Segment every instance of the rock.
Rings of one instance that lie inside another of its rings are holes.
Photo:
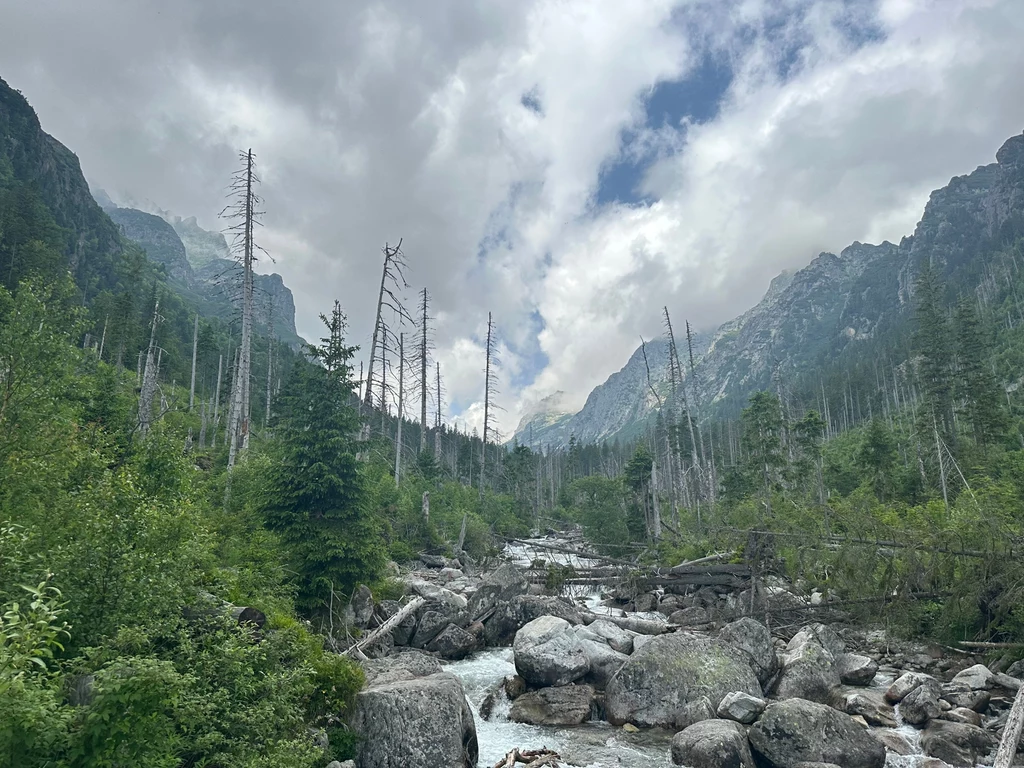
[[[847,653],[840,653],[836,658],[836,665],[840,680],[843,684],[850,685],[865,686],[870,685],[879,667],[878,663],[869,657],[857,654]]]
[[[351,599],[351,605],[354,617],[354,626],[361,628],[366,628],[369,624],[374,612],[374,603],[372,594],[369,588],[364,584],[360,584],[355,591]]]
[[[434,657],[418,651],[407,651],[384,659],[365,661],[361,663],[365,678],[365,684],[368,688],[373,685],[418,678],[440,673],[442,669],[440,662]]]
[[[920,726],[940,715],[942,711],[939,702],[939,696],[941,689],[937,681],[931,679],[915,688],[901,700],[898,706],[898,712],[904,721],[911,724]]]
[[[514,700],[508,718],[514,722],[536,725],[553,726],[579,725],[589,720],[594,700],[594,690],[591,686],[571,684],[559,687],[551,687],[523,694]]]
[[[846,651],[845,643],[833,629],[827,625],[818,623],[803,627],[800,631],[808,633],[816,639],[820,645],[830,652],[835,658]]]
[[[658,601],[657,595],[653,593],[644,593],[636,597],[634,601],[635,609],[638,612],[646,613],[655,611],[657,609]]]
[[[628,721],[642,727],[659,727],[681,729],[708,717],[714,717],[715,710],[729,692],[738,691],[759,697],[763,693],[744,653],[720,641],[700,635],[679,632],[655,637],[636,650],[609,682],[606,689],[605,705],[608,721],[618,726]]]
[[[433,603],[441,604],[447,607],[447,611],[455,612],[464,611],[467,607],[468,603],[466,598],[450,590],[420,579],[412,579],[406,582],[410,589],[416,594]]]
[[[947,683],[942,686],[942,699],[951,704],[953,708],[960,707],[967,708],[979,712],[984,712],[988,706],[992,695],[986,690],[973,690],[958,684]]]
[[[972,768],[997,745],[996,738],[984,730],[972,725],[935,719],[922,731],[921,740],[922,749],[927,755],[938,758],[957,768]]]
[[[500,709],[505,708],[504,705],[510,703],[526,692],[526,682],[518,675],[509,675],[494,685],[486,694],[479,708],[481,717],[485,720],[491,720],[493,715]]]
[[[711,620],[706,609],[701,606],[692,606],[690,607],[681,609],[674,612],[668,616],[669,623],[685,626],[690,626],[704,624]]]
[[[964,723],[980,727],[982,726],[982,719],[980,714],[970,709],[961,707],[956,707],[939,715],[940,719],[947,720],[954,722]]]
[[[419,561],[431,568],[441,568],[450,567],[452,561],[445,556],[426,553],[421,553],[419,556]]]
[[[881,743],[886,750],[900,756],[907,756],[916,754],[915,748],[904,735],[894,730],[886,729],[871,729],[868,734]]]
[[[425,677],[373,685],[357,695],[351,727],[362,737],[356,743],[357,756],[356,761],[360,768],[393,768],[397,757],[401,756],[402,764],[443,768],[469,768],[477,765],[478,747],[474,719],[460,682],[454,675],[442,672]]]
[[[803,762],[817,762],[834,763],[845,768],[882,768],[885,762],[885,750],[879,742],[871,737],[865,729],[853,722],[849,716],[825,705],[797,698],[769,704],[759,720],[751,727],[748,735],[752,748],[778,768],[789,768]]]
[[[415,613],[409,613],[391,631],[391,635],[396,646],[408,646],[411,642],[417,628],[418,620]]]
[[[356,763],[352,760],[347,760],[343,762],[336,761],[332,761],[327,764],[326,768],[356,768]]]
[[[725,696],[717,708],[717,713],[719,717],[748,725],[754,722],[765,709],[766,703],[763,699],[740,691],[732,691]]]
[[[441,658],[448,660],[461,660],[470,654],[477,645],[477,640],[470,632],[453,624],[448,624],[426,647],[429,651],[438,653]]]
[[[531,621],[542,616],[555,616],[563,619],[574,625],[582,624],[583,620],[579,611],[573,606],[557,597],[521,595],[498,605],[494,613],[484,624],[484,638],[487,646],[503,646],[511,644],[518,630]]]
[[[671,743],[671,756],[673,764],[705,768],[754,768],[754,762],[744,729],[735,722],[723,720],[705,720],[689,726],[674,736]]]
[[[781,670],[774,683],[773,692],[777,698],[797,698],[824,703],[828,701],[832,689],[841,683],[836,667],[835,657],[819,642],[815,633],[805,628],[793,637],[781,659]]]
[[[953,684],[959,684],[965,686],[971,690],[985,690],[995,687],[994,675],[984,664],[977,664],[960,672],[954,676],[950,682]]]
[[[640,729],[630,723],[626,723],[622,725],[622,730],[627,733],[638,733]]]
[[[593,684],[597,689],[604,690],[611,678],[630,657],[613,649],[609,646],[602,643],[582,638],[580,642],[590,663],[590,671],[584,678],[585,682]]]
[[[363,654],[372,659],[380,659],[388,657],[394,652],[395,646],[393,636],[389,633],[385,633],[380,636],[369,645],[362,647]]]
[[[411,647],[423,649],[451,623],[448,616],[432,610],[428,610],[421,615],[414,634],[410,642]]]
[[[520,595],[525,595],[528,591],[530,585],[517,568],[511,564],[506,563],[484,577],[478,588],[469,600],[468,607],[469,616],[473,620],[477,620],[495,608],[501,603],[505,603]]]
[[[654,636],[648,635],[639,635],[634,638],[633,643],[634,653],[645,645],[652,640]]]
[[[863,717],[865,721],[872,725],[895,728],[897,724],[893,707],[886,702],[880,692],[873,690],[851,690],[836,689],[833,693],[833,698],[830,703],[833,707],[850,715]]]
[[[622,628],[608,620],[599,618],[587,625],[586,629],[598,636],[614,650],[620,653],[628,655],[633,652],[634,637],[638,634]]]
[[[929,681],[935,681],[935,678],[920,672],[907,672],[895,680],[885,693],[885,699],[889,702],[895,704],[901,702],[912,690]]]
[[[717,635],[717,639],[743,652],[760,683],[764,685],[775,675],[779,668],[779,660],[770,633],[765,625],[749,617],[744,617],[728,624]]]
[[[1006,674],[1014,678],[1020,679],[1024,679],[1024,659],[1013,662],[1007,669]]]
[[[590,662],[571,626],[566,620],[552,616],[543,616],[528,623],[517,632],[513,645],[514,660],[517,672],[533,687],[543,687],[565,685],[579,679],[590,671]]]

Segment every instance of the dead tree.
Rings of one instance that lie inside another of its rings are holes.
[[[220,394],[222,383],[223,359],[223,353],[218,356],[218,371],[216,388],[214,397],[213,420],[213,426],[211,444],[211,448],[216,448],[216,437],[219,426],[219,408]]]
[[[651,481],[651,491],[652,509],[648,525],[652,538],[659,539],[661,534],[661,520],[657,486],[657,459],[658,453],[656,437],[655,440],[655,448],[652,454]],[[651,379],[650,369],[646,352],[646,343],[641,336],[641,350],[645,365],[647,385],[657,402],[660,411],[662,404],[662,399],[653,386]]]
[[[372,398],[375,370],[378,360],[386,360],[386,350],[382,351],[382,347],[386,347],[387,343],[388,328],[385,322],[383,312],[384,308],[389,307],[402,319],[412,321],[396,293],[408,287],[404,274],[406,264],[401,249],[402,239],[392,248],[386,243],[383,249],[384,259],[380,284],[366,377],[366,388],[364,397],[365,405],[373,406]],[[379,370],[383,382],[385,374],[383,364]],[[382,402],[386,390],[382,385]]]
[[[427,451],[427,434],[428,430],[427,421],[428,383],[428,358],[430,347],[428,328],[428,315],[429,295],[427,289],[423,288],[421,292],[420,315],[420,343],[419,347],[420,379],[421,418],[420,445],[419,449],[421,453]]]
[[[199,316],[198,311],[195,316],[194,327],[192,358],[189,408],[189,412],[193,411],[195,396],[196,372]]]
[[[261,224],[260,219],[263,212],[258,209],[263,200],[254,191],[260,180],[255,171],[255,156],[251,149],[239,154],[243,166],[233,176],[229,191],[232,202],[222,210],[221,216],[235,222],[226,229],[233,234],[232,250],[242,270],[241,313],[242,318],[239,354],[229,411],[229,446],[228,469],[233,468],[239,452],[248,448],[249,434],[251,353],[253,314],[253,268],[257,250],[263,250],[254,243],[254,229]]]
[[[268,428],[271,412],[271,399],[274,341],[272,314],[273,306],[273,296],[268,296],[267,329],[268,348],[267,349],[267,373],[264,424],[264,429]]]
[[[151,334],[145,358],[145,366],[141,379],[138,418],[138,430],[142,438],[146,436],[151,425],[153,405],[157,387],[157,365],[155,356],[156,342],[156,329],[160,318],[159,313],[159,295],[155,299],[153,316],[151,323]]]
[[[399,334],[399,379],[396,441],[395,442],[395,479],[396,487],[400,485],[402,449],[402,436],[404,415],[403,411],[404,405],[404,364],[405,360],[404,355],[404,334]]]
[[[685,416],[690,439],[691,457],[691,465],[698,474],[698,488],[701,484],[700,481],[704,479],[704,473],[698,454],[697,438],[695,433],[690,405],[686,393],[684,378],[668,310],[666,305],[664,311],[665,326],[670,349],[670,370],[672,381],[673,399],[677,407],[681,406]],[[695,502],[699,526],[700,523],[700,501],[699,494],[695,494]],[[673,414],[673,422],[677,415]]]
[[[479,480],[480,497],[483,498],[486,476],[486,466],[487,444],[489,435],[493,435],[494,406],[493,397],[497,394],[496,377],[493,370],[498,361],[494,348],[495,342],[494,327],[491,313],[489,311],[488,318],[485,351],[485,390],[484,415],[481,448],[481,464]]]
[[[435,361],[436,371],[436,401],[437,401],[434,426],[435,427],[434,440],[434,449],[435,459],[440,461],[442,453],[441,446],[442,406],[442,387],[439,361]]]

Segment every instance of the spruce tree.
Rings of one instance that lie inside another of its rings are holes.
[[[915,352],[921,356],[918,368],[918,375],[926,407],[920,415],[924,432],[930,432],[937,429],[941,437],[952,446],[956,446],[953,413],[952,360],[953,347],[950,343],[950,331],[940,279],[930,266],[924,266],[916,283],[916,329],[914,337]]]
[[[750,396],[749,405],[742,411],[742,420],[743,432],[741,442],[747,456],[747,468],[750,476],[760,488],[763,495],[762,500],[766,509],[770,511],[770,492],[779,485],[782,470],[786,464],[782,441],[784,422],[780,399],[774,392],[760,391]]]
[[[1005,432],[1006,418],[1004,407],[1004,397],[996,378],[988,364],[989,346],[973,303],[965,298],[958,303],[955,315],[957,362],[955,389],[958,403],[971,428],[975,442],[980,446],[992,443]]]

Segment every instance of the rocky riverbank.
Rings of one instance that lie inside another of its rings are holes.
[[[543,594],[511,561],[483,573],[467,561],[425,557],[426,562],[402,575],[409,595],[401,601],[377,601],[364,589],[353,600],[350,620],[373,638],[373,629],[400,615],[404,604],[417,600],[393,626],[362,647],[368,684],[358,698],[350,724],[360,736],[356,766],[476,766],[481,755],[479,733],[494,723],[522,724],[517,736],[578,742],[576,735],[599,727],[604,748],[590,755],[574,749],[573,765],[618,765],[613,743],[646,745],[647,758],[694,768],[835,765],[852,768],[972,766],[990,763],[1020,682],[1021,663],[1003,670],[989,669],[972,656],[941,647],[899,641],[884,633],[810,621],[794,626],[791,618],[814,599],[779,581],[757,590],[692,586],[681,594],[657,590],[631,594],[620,589],[608,600],[592,593],[585,599]],[[458,672],[475,655],[510,646],[514,669],[500,674],[472,705]],[[765,624],[788,610],[787,621]],[[520,743],[525,750],[552,744]]]

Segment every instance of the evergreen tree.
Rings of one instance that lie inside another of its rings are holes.
[[[871,483],[878,500],[884,501],[891,497],[893,489],[892,470],[897,457],[895,444],[892,435],[883,421],[877,417],[871,420],[857,455],[857,461],[867,478]]]
[[[747,472],[760,488],[764,507],[770,511],[770,492],[780,484],[781,472],[786,464],[782,441],[784,422],[780,399],[774,392],[760,391],[751,396],[748,407],[742,411],[742,423],[743,429],[741,443],[746,453],[747,461]]]
[[[355,456],[359,419],[352,405],[354,385],[350,363],[356,348],[344,344],[345,318],[337,302],[330,318],[321,316],[330,334],[319,345],[307,348],[317,365],[297,362],[292,379],[282,396],[282,438],[285,451],[276,473],[272,499],[266,513],[266,526],[278,532],[292,553],[300,580],[298,603],[308,611],[325,607],[332,593],[348,595],[357,583],[377,578],[386,560],[378,522],[367,507],[363,482]]]
[[[816,490],[819,502],[823,503],[822,450],[824,439],[825,422],[817,410],[809,410],[802,419],[794,424],[792,429],[794,441],[797,451],[797,456],[793,469],[794,481],[807,492]]]
[[[1004,396],[988,363],[989,347],[973,303],[965,298],[958,303],[955,316],[957,359],[958,363],[955,392],[963,413],[971,427],[974,439],[978,445],[986,445],[999,439],[1006,427]]]
[[[953,412],[952,361],[953,348],[950,342],[950,328],[945,309],[942,285],[938,276],[930,266],[924,266],[916,284],[916,320],[917,326],[914,338],[915,351],[921,355],[918,374],[925,403],[924,413],[920,414],[923,431],[930,434],[935,427],[946,442],[955,447],[956,441]]]

